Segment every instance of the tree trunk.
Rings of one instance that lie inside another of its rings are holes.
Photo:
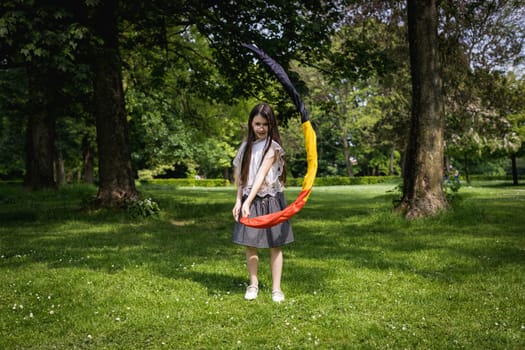
[[[451,174],[450,173],[451,162],[449,157],[447,156],[445,156],[443,162],[443,181],[448,180]]]
[[[349,177],[354,177],[353,168],[352,161],[351,163],[350,156],[350,148],[348,142],[348,133],[344,132],[341,140],[343,145],[343,154],[345,158],[346,167],[347,169],[347,173]]]
[[[57,186],[62,186],[67,183],[66,182],[65,173],[64,161],[62,153],[60,150],[56,150],[55,153],[54,166],[55,164],[55,179]]]
[[[470,185],[471,181],[469,163],[469,159],[467,153],[464,154],[463,165],[463,170],[467,184]]]
[[[94,27],[97,34],[104,42],[96,50],[93,58],[95,110],[99,164],[99,190],[97,198],[101,206],[120,206],[123,201],[136,199],[138,195],[134,182],[134,177],[131,164],[131,157],[128,142],[128,131],[121,72],[121,63],[118,48],[118,39],[116,9],[117,4],[116,0],[101,1],[94,19]]]
[[[54,161],[55,121],[54,117],[50,112],[49,106],[52,100],[49,94],[53,93],[53,88],[48,85],[54,81],[43,71],[29,66],[28,73],[29,90],[31,94],[31,102],[26,133],[26,143],[25,147],[26,159],[26,172],[24,180],[24,185],[32,190],[36,190],[46,188],[55,188],[53,161]]]
[[[229,167],[224,167],[223,170],[223,177],[226,183],[232,183],[232,179],[230,178],[230,174]]]
[[[394,174],[394,170],[395,152],[395,145],[393,144],[390,151],[389,164],[389,171],[388,175],[392,175]]]
[[[518,182],[518,178],[517,161],[516,157],[517,158],[516,154],[512,154],[511,157],[512,167],[512,171],[513,185],[517,186],[519,184]]]
[[[94,183],[94,166],[93,151],[91,147],[91,143],[89,135],[85,135],[82,142],[83,164],[81,174],[82,174],[82,178],[85,183],[92,184]]]
[[[412,85],[412,106],[410,131],[404,173],[403,197],[398,209],[405,213],[408,219],[435,215],[448,207],[443,191],[442,178],[442,167],[444,143],[443,136],[444,122],[439,57],[438,53],[437,32],[438,17],[436,0],[408,0],[408,27]]]

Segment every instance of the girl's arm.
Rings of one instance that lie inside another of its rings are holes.
[[[264,158],[262,163],[258,171],[252,187],[250,192],[247,198],[242,206],[242,216],[245,217],[249,216],[250,212],[250,207],[253,200],[258,192],[264,181],[267,175],[273,164],[277,158],[279,153],[277,150],[272,157],[272,155],[268,155]]]
[[[235,221],[238,221],[241,208],[242,204],[242,185],[237,185],[237,190],[236,201],[234,207],[232,211],[233,216]]]

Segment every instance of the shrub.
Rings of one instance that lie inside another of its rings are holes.
[[[141,183],[149,184],[166,185],[174,185],[178,187],[222,187],[230,185],[229,181],[224,179],[206,179],[184,178],[171,178],[167,179],[154,179],[141,181]]]
[[[508,175],[496,175],[498,176],[490,175],[485,175],[482,174],[478,175],[470,175],[470,180],[473,181],[497,181],[495,180],[504,181],[512,181],[512,176]],[[525,176],[518,176],[518,179],[523,180],[525,180]]]
[[[396,176],[360,176],[352,177],[338,176],[336,177],[320,177],[315,179],[314,186],[330,186],[353,185],[357,185],[376,184],[380,183],[389,182],[400,178]]]
[[[401,180],[398,176],[358,176],[354,177],[338,176],[329,176],[327,177],[316,177],[314,185],[317,186],[333,186],[356,185],[376,184]],[[171,178],[167,179],[144,179],[139,182],[146,184],[169,185],[174,185],[180,187],[221,187],[230,186],[231,184],[228,180],[222,179],[206,179],[184,178]],[[286,182],[286,186],[302,186],[303,178],[287,178]]]
[[[127,211],[129,216],[133,218],[144,218],[152,216],[157,216],[160,212],[160,208],[157,202],[154,201],[150,198],[146,198],[139,200],[131,200],[126,202],[125,207]]]

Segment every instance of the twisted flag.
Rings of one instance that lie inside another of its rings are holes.
[[[307,171],[303,180],[302,189],[295,201],[290,204],[284,209],[278,212],[251,218],[245,217],[240,218],[240,222],[245,225],[257,228],[269,228],[287,220],[300,211],[306,203],[311,192],[317,171],[317,158],[316,135],[310,122],[305,106],[283,67],[264,52],[253,45],[247,44],[241,44],[246,48],[254,52],[267,66],[280,82],[292,99],[297,109],[301,115],[302,130],[305,141],[306,154],[307,160]]]

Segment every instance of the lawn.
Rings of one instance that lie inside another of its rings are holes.
[[[435,218],[408,222],[392,213],[393,185],[378,185],[335,187],[315,187],[307,205],[292,221],[296,242],[284,249],[283,289],[287,299],[279,305],[271,301],[268,251],[261,250],[260,282],[261,292],[255,301],[244,301],[243,296],[247,283],[243,248],[231,243],[233,188],[180,188],[164,185],[141,185],[140,192],[158,202],[162,210],[158,217],[134,219],[125,213],[85,209],[84,204],[97,192],[95,187],[71,185],[54,192],[29,193],[16,185],[0,185],[0,349],[525,349],[525,187],[486,182],[462,187],[450,211]],[[288,201],[294,199],[300,188],[291,188],[287,191]]]

